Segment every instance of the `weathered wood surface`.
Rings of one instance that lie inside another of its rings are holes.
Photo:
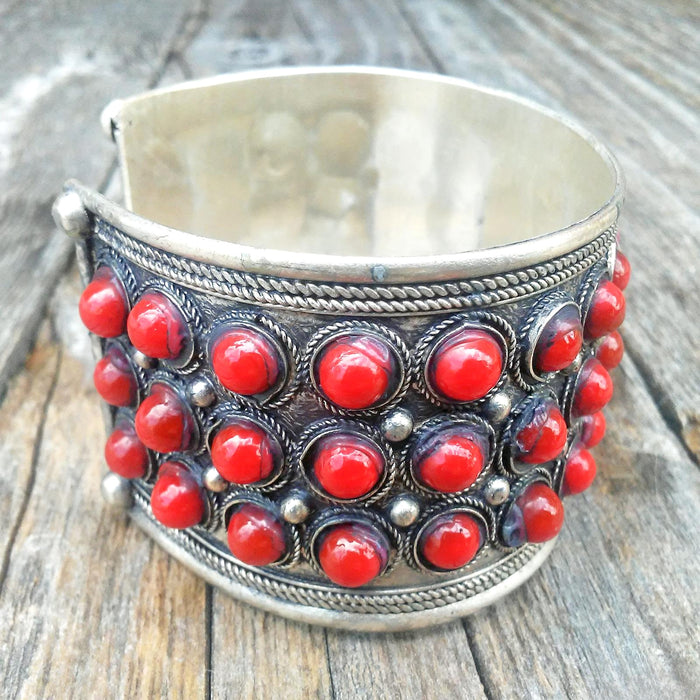
[[[113,155],[97,127],[98,110],[108,99],[165,81],[260,65],[307,63],[373,63],[437,70],[517,91],[572,114],[608,141],[620,159],[629,182],[622,243],[634,266],[625,339],[631,351],[616,375],[616,395],[608,413],[611,430],[598,456],[601,476],[588,494],[567,501],[567,526],[551,559],[531,582],[508,599],[468,619],[427,632],[369,636],[309,628],[254,611],[212,590],[165,555],[129,523],[104,508],[98,495],[103,434],[95,395],[89,385],[89,353],[75,314],[78,287],[74,272],[62,282],[36,348],[10,385],[0,412],[0,686],[7,697],[543,697],[700,698],[698,556],[700,477],[695,463],[700,453],[697,311],[700,301],[698,215],[698,5],[690,2],[574,2],[421,0],[342,3],[317,0],[220,2],[207,6],[183,2],[53,4],[49,1],[0,5],[0,211],[2,250],[0,257],[0,386],[24,355],[67,258],[67,245],[54,235],[47,215],[51,197],[65,175],[76,175],[96,187],[108,181]]]

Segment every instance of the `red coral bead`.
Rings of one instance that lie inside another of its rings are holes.
[[[516,430],[514,438],[514,457],[520,461],[529,464],[541,464],[554,459],[560,455],[567,443],[567,425],[555,402],[550,400],[532,402],[522,414],[516,424]]]
[[[254,504],[244,504],[235,510],[229,522],[227,531],[229,548],[234,556],[241,561],[252,566],[266,566],[279,560],[286,551],[286,541],[283,526],[273,513],[262,507]]]
[[[568,304],[558,310],[546,324],[539,336],[533,354],[533,362],[535,370],[540,373],[559,371],[569,366],[577,356],[581,349],[583,341],[583,330],[578,311],[573,305]]]
[[[463,567],[474,558],[482,545],[484,538],[481,526],[475,518],[464,513],[451,513],[437,518],[428,525],[420,540],[420,548],[421,554],[425,561],[437,569],[444,570],[453,570]]]
[[[122,348],[115,346],[107,350],[102,358],[96,364],[93,375],[94,384],[101,397],[108,403],[115,406],[132,406],[136,400],[137,392],[137,381],[133,370]]]
[[[277,450],[271,439],[262,428],[247,421],[235,421],[225,426],[214,435],[211,447],[212,463],[224,479],[236,484],[251,484],[265,480],[274,472],[277,460]]]
[[[386,343],[372,336],[346,335],[331,341],[322,351],[316,367],[316,377],[322,393],[332,402],[338,406],[348,409],[362,409],[375,405],[383,399],[395,381],[396,363],[392,352]]]
[[[626,306],[624,294],[614,283],[606,280],[601,282],[594,293],[584,326],[586,338],[597,339],[617,329],[622,323],[625,317]]]
[[[165,453],[189,449],[192,441],[194,428],[194,420],[189,409],[179,397],[174,390],[164,384],[154,384],[150,394],[141,404],[136,412],[135,421],[136,432],[143,443],[149,448],[158,452]]]
[[[280,359],[277,351],[271,342],[262,334],[244,327],[232,327],[221,333],[216,340],[212,349],[212,365],[215,373],[223,385],[232,392],[242,395],[249,396],[263,393],[271,389],[277,381],[280,373]]]
[[[530,485],[516,501],[517,505],[521,509],[527,541],[534,543],[541,543],[552,539],[559,533],[563,525],[564,517],[564,509],[561,500],[553,490],[545,484],[537,482]]]
[[[367,584],[382,572],[388,560],[388,544],[385,537],[372,526],[354,523],[344,523],[331,527],[322,537],[318,552],[319,561],[323,570],[330,580],[341,586],[353,588]]]
[[[619,332],[613,331],[604,338],[596,350],[595,356],[603,365],[607,370],[611,370],[617,367],[620,363],[624,354],[624,343],[622,337]]]
[[[96,271],[91,281],[82,293],[79,303],[79,312],[82,322],[92,333],[105,338],[111,338],[116,337],[124,333],[129,309],[127,295],[121,282],[114,271],[106,266],[101,266]]]
[[[605,367],[596,358],[590,358],[583,366],[577,378],[572,409],[573,418],[595,413],[601,410],[610,400],[613,394],[613,382]]]
[[[104,452],[105,460],[110,470],[127,479],[142,478],[148,469],[149,461],[147,449],[139,439],[133,426],[129,423],[120,423],[112,432],[106,442]]]
[[[187,467],[181,463],[172,461],[161,464],[151,497],[151,508],[156,519],[167,527],[181,529],[193,526],[200,523],[205,513],[205,497],[203,489],[195,477]]]
[[[313,473],[320,486],[331,496],[341,499],[353,499],[366,495],[377,485],[384,471],[385,461],[381,451],[370,441],[354,435],[332,434],[319,440],[314,452],[313,463]]]
[[[616,255],[613,274],[613,282],[620,290],[624,290],[627,286],[629,282],[631,274],[631,266],[626,256],[618,249]]]
[[[474,483],[484,467],[488,448],[486,441],[472,430],[467,429],[451,428],[428,437],[424,444],[418,446],[414,459],[414,472],[417,480],[431,488],[444,493],[454,493],[464,490]]]
[[[597,469],[594,457],[584,446],[576,446],[571,452],[566,462],[564,471],[563,482],[563,493],[566,495],[581,493],[590,487],[596,476]]]
[[[180,354],[187,340],[188,330],[182,313],[170,299],[161,293],[151,291],[144,294],[129,313],[127,324],[129,339],[136,348],[149,357],[161,359],[176,359]]]
[[[581,441],[584,446],[588,448],[596,447],[602,440],[606,431],[606,420],[603,412],[599,411],[588,416],[584,416],[581,420]]]
[[[500,343],[489,333],[480,329],[467,328],[441,342],[431,357],[429,369],[430,382],[437,392],[448,399],[456,401],[473,401],[481,398],[497,385],[502,372],[504,360]]]

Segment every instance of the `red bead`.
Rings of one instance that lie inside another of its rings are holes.
[[[534,349],[533,360],[534,368],[538,373],[555,372],[566,368],[574,361],[581,349],[583,341],[583,329],[578,312],[574,306],[566,305],[558,310],[547,323],[540,334]]]
[[[214,343],[212,351],[212,365],[215,373],[223,385],[232,392],[242,395],[249,396],[263,393],[271,389],[277,381],[280,373],[280,358],[272,343],[262,334],[244,327],[233,327],[224,331]]]
[[[607,370],[611,370],[617,367],[620,363],[624,354],[624,343],[622,337],[619,332],[613,331],[604,338],[596,350],[595,356],[603,365]]]
[[[236,421],[226,425],[216,433],[212,442],[211,449],[212,462],[223,478],[235,484],[245,485],[263,481],[269,477],[275,469],[277,460],[277,450],[271,439],[262,428],[247,421]]]
[[[353,588],[367,584],[381,573],[385,567],[388,559],[388,544],[385,537],[372,526],[353,523],[344,523],[331,527],[322,537],[318,553],[319,561],[323,570],[331,581],[341,586]]]
[[[417,479],[422,483],[438,491],[445,493],[454,493],[464,490],[474,483],[484,467],[486,460],[487,445],[485,440],[473,431],[466,428],[450,428],[429,437],[423,445],[419,445],[414,458],[414,472]]]
[[[149,357],[161,359],[176,359],[180,354],[185,344],[188,332],[183,315],[173,302],[163,294],[152,291],[144,294],[129,313],[127,324],[128,335],[133,345],[140,351]]]
[[[97,362],[93,375],[94,384],[101,397],[108,403],[115,406],[132,406],[136,400],[137,394],[137,381],[133,370],[123,350],[118,345],[108,349],[104,356]]]
[[[130,423],[122,422],[112,432],[106,442],[104,453],[106,462],[110,470],[127,479],[142,478],[148,469],[149,461],[147,449],[139,439],[134,428]]]
[[[323,394],[336,405],[348,409],[359,409],[371,407],[383,399],[394,382],[396,373],[395,362],[392,352],[386,343],[375,337],[358,335],[347,335],[333,340],[323,349],[316,368],[317,381]]]
[[[422,557],[432,566],[441,570],[453,570],[463,567],[473,559],[481,547],[484,538],[481,526],[475,518],[465,513],[451,513],[437,518],[427,527],[420,540],[420,549]]]
[[[333,497],[341,499],[353,499],[366,495],[377,485],[384,471],[385,461],[381,451],[369,440],[354,435],[332,434],[320,439],[314,451],[313,464],[314,475],[320,486]]]
[[[572,411],[573,417],[578,417],[595,413],[601,410],[610,400],[613,394],[613,383],[609,374],[600,361],[591,357],[583,366],[578,376],[575,389]]]
[[[467,328],[441,342],[431,358],[429,370],[430,381],[436,391],[448,399],[456,401],[472,401],[482,398],[498,383],[503,369],[504,358],[500,343],[489,333],[480,329]]]
[[[192,441],[194,426],[194,421],[190,410],[179,397],[174,390],[164,384],[154,384],[150,394],[141,404],[136,412],[135,421],[136,432],[143,443],[149,448],[157,452],[166,453],[188,449]]]
[[[563,504],[555,492],[545,484],[537,482],[530,485],[516,501],[522,512],[527,541],[534,543],[541,543],[552,539],[559,533],[563,525],[564,515]]]
[[[520,461],[529,464],[541,464],[554,459],[560,455],[567,443],[567,426],[565,420],[554,401],[550,400],[542,400],[530,404],[520,417],[516,425],[516,430],[514,440],[514,457]]]
[[[229,548],[234,556],[241,561],[252,566],[266,566],[279,560],[283,555],[286,549],[286,542],[283,526],[273,513],[262,507],[254,504],[245,504],[236,509],[230,519],[227,532]]]
[[[597,339],[617,329],[622,323],[625,317],[626,304],[624,294],[614,283],[606,280],[601,282],[594,294],[585,322],[585,336],[590,339]]]
[[[200,523],[205,513],[205,498],[204,491],[195,477],[187,467],[180,462],[168,461],[161,465],[151,497],[151,508],[156,519],[167,527],[181,529],[193,526]]]
[[[581,419],[581,442],[585,447],[590,448],[597,446],[602,440],[606,431],[606,420],[603,412],[599,411],[591,415],[585,416]]]
[[[127,295],[121,282],[112,269],[106,266],[101,266],[96,271],[91,281],[81,295],[79,303],[79,312],[82,322],[92,333],[105,338],[117,337],[125,332],[128,310]]]
[[[581,493],[590,487],[595,478],[597,469],[594,457],[584,446],[576,446],[571,452],[566,462],[563,480],[563,493],[566,495]]]
[[[615,264],[614,262],[613,282],[620,290],[624,290],[627,286],[629,282],[631,274],[631,266],[626,256],[618,249],[616,255]]]

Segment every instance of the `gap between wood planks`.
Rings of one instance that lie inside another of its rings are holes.
[[[53,399],[58,379],[62,356],[62,350],[59,345],[54,362],[50,383],[47,391],[45,400],[41,407],[33,444],[28,478],[15,519],[11,525],[7,545],[0,566],[0,598],[2,596],[5,580],[19,529],[21,525],[34,489],[38,459],[42,445],[45,423],[48,411]]]

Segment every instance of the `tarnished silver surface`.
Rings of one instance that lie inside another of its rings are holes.
[[[553,543],[508,548],[499,536],[503,513],[524,485],[536,479],[559,488],[559,461],[523,471],[507,457],[510,419],[536,396],[551,396],[567,412],[574,378],[570,370],[537,377],[532,363],[534,343],[553,311],[567,303],[585,318],[593,284],[608,272],[623,188],[619,169],[607,150],[578,126],[525,100],[442,76],[375,68],[294,69],[251,72],[177,86],[111,104],[103,122],[119,146],[128,210],[71,180],[62,198],[88,213],[89,232],[80,241],[86,278],[98,264],[108,264],[120,274],[132,305],[146,289],[159,289],[180,308],[192,336],[178,361],[155,361],[131,349],[141,394],[156,381],[166,381],[192,408],[198,440],[182,458],[200,477],[207,491],[209,513],[202,525],[182,531],[165,528],[153,518],[148,502],[155,474],[134,482],[132,516],[169,551],[214,584],[248,603],[308,622],[370,630],[412,628],[447,620],[492,602],[527,579],[551,551]],[[368,334],[392,347],[396,384],[372,410],[344,410],[324,397],[314,372],[319,353],[331,340],[353,332]],[[427,368],[439,344],[461,328],[486,328],[501,346],[505,364],[499,382],[480,400],[455,404],[435,394]],[[418,483],[409,454],[432,429],[451,422],[483,431],[490,455],[472,487],[446,495]],[[353,501],[327,497],[308,472],[307,453],[320,437],[340,429],[373,441],[386,460],[386,470],[372,492]],[[315,546],[324,526],[345,520],[371,523],[383,532],[392,547],[385,574],[361,589],[344,589],[329,582],[319,569]],[[224,388],[211,370],[212,342],[223,323],[257,329],[274,347],[282,362],[282,378],[269,392],[243,400]],[[209,450],[212,433],[231,417],[246,418],[274,435],[284,454],[283,463],[265,481],[245,487],[230,486],[211,465]],[[290,550],[276,566],[258,568],[239,563],[227,550],[225,527],[232,508],[248,501],[278,512],[286,530]],[[430,570],[421,560],[417,542],[434,517],[445,512],[468,512],[481,521],[486,542],[476,558],[463,569],[448,573]],[[104,489],[109,501],[122,503],[125,487],[112,478]],[[78,228],[70,212],[56,220],[71,233]],[[575,365],[595,350],[589,343]],[[571,420],[570,442],[580,428]]]

